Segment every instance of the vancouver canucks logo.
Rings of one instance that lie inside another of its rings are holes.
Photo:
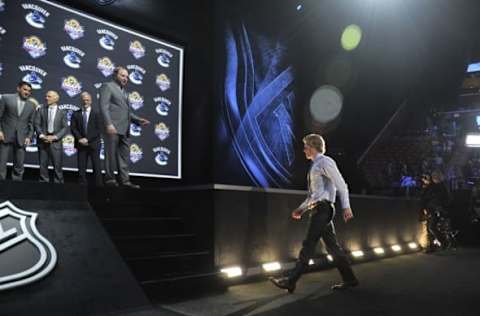
[[[73,97],[81,93],[82,89],[82,85],[75,77],[70,75],[71,76],[65,77],[67,78],[62,78],[62,82],[61,87],[70,97]]]
[[[159,115],[163,116],[167,116],[169,113],[170,108],[171,106],[171,102],[168,98],[162,97],[156,97],[153,101],[157,103],[156,107],[156,111]]]
[[[46,54],[47,47],[46,44],[39,37],[35,36],[29,36],[23,38],[23,49],[27,51],[32,58],[38,58]]]
[[[75,143],[74,145],[75,140],[73,136],[71,135],[66,135],[62,140],[63,149],[65,154],[70,157],[71,156],[73,156],[76,152]]]
[[[70,46],[63,46],[62,45],[61,50],[66,53],[63,59],[64,62],[68,67],[76,69],[80,68],[82,60],[82,59],[85,55],[85,53],[81,50],[77,48]]]
[[[7,201],[0,204],[0,263],[0,290],[4,290],[26,285],[35,282],[48,275],[55,267],[57,260],[57,254],[55,249],[51,243],[38,231],[37,224],[38,214],[22,210],[18,208],[10,202]]]
[[[152,149],[155,154],[155,161],[158,165],[163,166],[169,165],[168,164],[168,160],[171,152],[168,148],[162,147],[156,147]]]
[[[170,79],[164,74],[159,74],[156,79],[156,83],[160,89],[161,91],[165,91],[169,89],[171,84]]]
[[[158,138],[162,141],[163,141],[168,138],[170,134],[170,130],[169,129],[165,123],[162,122],[155,125],[155,133]]]
[[[136,137],[141,136],[142,128],[140,125],[133,123],[131,123],[130,126],[130,135]]]
[[[70,127],[71,124],[71,120],[74,112],[80,110],[80,107],[77,106],[72,104],[61,104],[60,106],[59,104],[59,109],[65,110],[66,112],[67,118],[67,122]]]
[[[101,160],[105,160],[105,147],[103,139],[101,138],[100,142],[101,141],[100,151],[99,155]]]
[[[38,67],[33,65],[21,65],[20,64],[19,69],[22,73],[25,73],[22,78],[23,81],[30,83],[32,87],[34,90],[38,90],[42,88],[43,80],[44,76],[45,78],[47,74],[47,72],[41,68]]]
[[[145,48],[140,41],[136,40],[131,42],[130,43],[129,50],[132,55],[133,55],[135,59],[139,59],[145,56],[145,52],[146,52]]]
[[[157,60],[158,64],[164,67],[168,68],[170,65],[173,54],[169,51],[165,49],[156,49],[155,52],[160,55],[158,55]]]
[[[143,68],[137,65],[127,65],[127,69],[130,71],[129,78],[131,82],[137,85],[141,85],[143,82],[144,75],[146,74],[146,70]]]
[[[97,67],[104,76],[107,77],[113,74],[115,68],[115,64],[107,57],[101,57],[103,58],[99,58],[97,62]]]
[[[136,91],[129,93],[128,97],[128,101],[130,105],[134,110],[138,110],[139,108],[143,107],[144,103],[144,98]]]
[[[46,22],[46,18],[50,15],[50,13],[41,7],[37,5],[24,3],[22,6],[25,10],[29,10],[29,13],[26,14],[25,17],[26,22],[33,27],[40,29],[43,29]]]
[[[141,147],[134,143],[130,146],[130,159],[132,163],[136,163],[142,159],[143,157],[143,152],[141,148]]]
[[[65,32],[69,35],[71,39],[75,40],[80,38],[84,36],[84,27],[75,19],[68,19],[70,20],[65,20],[64,28]]]
[[[108,30],[102,29],[97,29],[97,34],[101,35],[100,40],[99,38],[99,43],[101,47],[107,50],[114,50],[115,44],[115,42],[118,38],[118,36],[114,33]]]

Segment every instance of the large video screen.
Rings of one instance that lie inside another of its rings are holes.
[[[33,88],[32,96],[42,105],[47,90],[56,90],[60,95],[59,107],[68,110],[70,115],[80,107],[80,93],[85,90],[98,97],[98,90],[103,82],[112,81],[114,66],[124,66],[129,70],[128,101],[134,113],[149,120],[152,124],[145,126],[131,124],[130,175],[176,178],[181,178],[181,125],[183,54],[182,47],[166,42],[52,2],[43,0],[21,1],[0,0],[0,94],[16,92],[16,83],[23,79],[31,83]],[[70,134],[63,139],[64,170],[77,170],[77,161],[73,135]],[[26,167],[38,167],[38,156],[36,144],[27,147]],[[104,159],[103,145],[99,158]]]

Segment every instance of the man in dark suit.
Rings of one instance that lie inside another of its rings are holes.
[[[151,123],[146,119],[139,117],[132,112],[129,105],[125,88],[128,81],[128,70],[122,67],[117,67],[114,72],[114,80],[103,84],[100,90],[100,97],[99,99],[100,109],[106,133],[104,138],[105,148],[105,184],[108,186],[118,186],[114,173],[116,168],[118,171],[119,178],[121,185],[133,188],[139,188],[139,186],[130,182],[128,164],[130,152],[129,129],[130,122],[145,125]],[[115,162],[117,165],[115,169]]]
[[[22,81],[17,86],[17,94],[6,94],[0,97],[0,180],[6,180],[7,168],[6,166],[10,149],[13,148],[13,163],[12,180],[22,180],[24,172],[24,166],[25,150],[26,146],[30,145],[33,132],[33,122],[35,111],[35,105],[28,99],[32,90],[31,84]]]
[[[97,187],[103,185],[99,153],[100,155],[101,139],[100,134],[101,128],[100,115],[97,110],[92,109],[92,97],[88,92],[84,92],[80,95],[82,103],[82,108],[78,111],[74,112],[71,121],[71,129],[75,139],[75,146],[77,149],[79,176],[79,184],[87,184],[86,174],[86,170],[88,162],[88,157],[90,157]]]
[[[58,108],[59,94],[55,91],[48,91],[45,98],[47,106],[42,106],[37,112],[35,119],[35,130],[38,136],[39,159],[40,161],[40,182],[49,182],[49,178],[48,165],[51,160],[54,168],[54,183],[64,183],[62,168],[63,162],[63,152],[62,139],[67,133],[69,129],[67,119],[67,115],[65,111]]]

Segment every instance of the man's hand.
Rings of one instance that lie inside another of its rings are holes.
[[[304,212],[302,209],[295,209],[292,213],[291,215],[293,219],[297,220],[301,219],[302,216]]]
[[[46,139],[48,143],[52,143],[57,140],[57,137],[54,135],[50,135],[46,136]]]
[[[25,146],[29,146],[31,143],[31,142],[30,138],[26,137],[28,138],[25,138],[24,144]]]
[[[113,124],[109,124],[107,127],[107,133],[111,135],[117,134],[117,131]]]
[[[140,118],[139,121],[139,123],[143,126],[150,124],[150,121],[144,118]]]
[[[2,143],[5,139],[3,132],[0,132],[0,140]]]
[[[343,208],[343,213],[344,221],[347,222],[353,218],[354,216],[352,211],[351,208],[345,208],[344,210]]]
[[[86,138],[81,138],[77,141],[82,145],[87,146],[88,144],[88,139]]]

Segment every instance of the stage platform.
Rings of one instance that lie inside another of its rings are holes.
[[[456,251],[442,252],[430,255],[419,253],[394,257],[377,261],[359,264],[353,266],[361,283],[358,288],[340,292],[331,291],[329,287],[340,279],[337,270],[333,269],[306,274],[300,280],[294,294],[289,294],[276,288],[267,280],[230,287],[225,294],[205,296],[201,298],[168,305],[160,305],[156,307],[160,315],[168,311],[167,315],[228,316],[256,315],[261,316],[321,315],[336,316],[355,315],[376,316],[396,315],[400,316],[432,315],[441,316],[446,315],[480,316],[480,308],[478,302],[480,298],[480,248],[461,248]]]

